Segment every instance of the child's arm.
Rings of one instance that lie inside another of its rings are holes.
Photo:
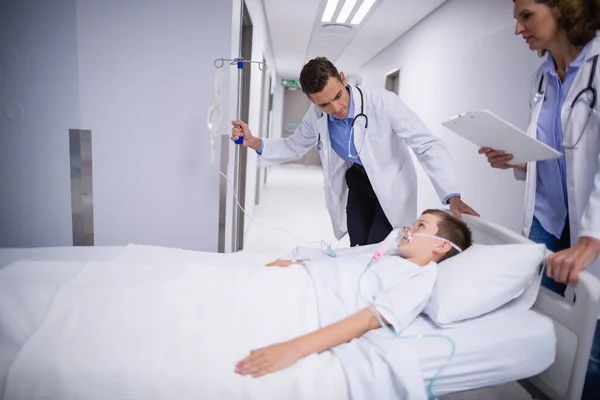
[[[265,265],[267,266],[271,266],[286,267],[293,264],[299,264],[303,263],[304,260],[276,260],[268,264]]]
[[[368,307],[345,319],[311,333],[304,335],[292,340],[251,351],[250,355],[236,364],[235,372],[241,375],[250,375],[257,377],[283,369],[291,365],[300,359],[311,354],[321,352],[350,341],[361,336],[369,331],[381,327],[374,315],[378,311],[372,307]]]

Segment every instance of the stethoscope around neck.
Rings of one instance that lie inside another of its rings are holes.
[[[361,150],[358,151],[356,155],[351,155],[351,145],[353,140],[354,134],[354,127],[355,123],[358,119],[362,117],[365,122],[364,128],[367,129],[368,125],[368,118],[366,114],[364,114],[364,99],[362,90],[357,86],[354,87],[359,91],[361,102],[360,113],[356,114],[352,120],[351,125],[351,131],[349,136],[348,145],[348,157],[356,159],[359,155],[362,149],[362,143],[361,146]],[[318,135],[317,146],[318,151],[322,150],[322,146],[321,135],[319,131]],[[364,137],[362,142],[364,145]]]
[[[588,106],[589,108],[587,118],[583,128],[580,133],[577,139],[573,145],[567,146],[564,139],[564,134],[563,137],[562,146],[566,149],[571,150],[576,148],[580,141],[586,129],[597,100],[597,92],[593,85],[593,81],[597,65],[598,55],[595,55],[593,59],[592,65],[587,86],[576,95],[571,105],[565,126],[569,126],[573,109],[579,101],[586,101],[583,95],[588,92],[591,94],[591,98],[588,102]],[[539,83],[537,92],[534,97],[534,102],[539,103],[544,97],[544,92],[542,89],[544,79],[544,75],[542,74]]]

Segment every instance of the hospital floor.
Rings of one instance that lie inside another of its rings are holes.
[[[297,165],[285,165],[269,169],[267,182],[260,196],[260,201],[252,217],[256,223],[269,230],[258,227],[247,219],[245,223],[249,224],[244,246],[244,251],[257,252],[280,252],[282,257],[297,246],[318,246],[318,244],[302,243],[301,239],[309,242],[322,240],[334,247],[347,247],[349,244],[347,236],[338,241],[334,237],[324,199],[322,170],[316,167]],[[514,382],[500,386],[444,396],[439,400],[531,400],[532,398],[518,383]],[[282,227],[299,238],[296,238],[280,230],[272,229]]]
[[[244,223],[248,226],[243,250],[253,252],[281,252],[282,257],[297,246],[318,247],[320,243],[305,243],[323,241],[334,247],[349,247],[348,237],[344,237],[341,241],[337,241],[333,233],[329,216],[325,204],[322,170],[318,167],[298,165],[284,165],[277,167],[272,167],[268,172],[268,180],[260,195],[260,201],[252,216],[253,220],[264,229],[254,224],[247,218]],[[278,228],[284,228],[288,233]]]

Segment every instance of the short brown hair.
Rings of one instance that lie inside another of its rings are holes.
[[[463,251],[472,245],[472,233],[468,226],[463,221],[459,220],[452,215],[444,211],[436,209],[429,209],[422,212],[423,215],[428,214],[433,215],[439,218],[437,224],[438,230],[436,235],[445,239],[453,243]],[[437,262],[441,262],[460,253],[453,246],[449,251],[442,256]]]
[[[330,77],[337,78],[340,82],[342,81],[339,73],[336,67],[325,57],[316,57],[305,64],[300,74],[300,85],[304,93],[308,95],[320,92],[324,89],[328,82]]]
[[[598,30],[600,30],[600,1],[596,0],[534,0],[540,4],[544,4],[552,8],[557,8],[560,14],[559,25],[565,30],[568,40],[575,46],[584,46],[593,39],[594,39]],[[546,49],[543,49],[538,52],[541,57],[546,53]]]

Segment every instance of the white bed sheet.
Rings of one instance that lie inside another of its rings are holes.
[[[60,247],[19,248],[0,248],[0,268],[16,261],[26,260],[39,261],[65,261],[80,262],[84,264],[91,261],[109,261],[115,258],[122,250],[124,246],[84,246],[80,247],[68,246]]]
[[[552,320],[531,309],[523,312],[511,313],[498,312],[480,319],[472,320],[453,328],[440,329],[427,316],[421,316],[405,330],[404,335],[408,336],[413,335],[441,334],[450,337],[456,345],[455,353],[449,363],[447,359],[452,349],[448,340],[437,338],[410,339],[420,359],[423,376],[427,386],[442,366],[443,368],[433,383],[433,391],[437,396],[501,384],[530,377],[538,374],[550,367],[555,360],[556,346],[556,337]]]
[[[474,320],[457,327],[443,330],[437,327],[425,317],[421,316],[405,331],[405,335],[420,334],[444,334],[450,336],[456,344],[456,354],[435,380],[433,389],[436,395],[440,395],[494,385],[525,378],[538,374],[551,365],[554,360],[556,340],[551,320],[532,310],[521,313],[491,315],[482,320]],[[17,260],[70,260],[69,264],[64,266],[67,273],[55,275],[54,285],[59,284],[59,279],[72,276],[72,272],[84,266],[87,261],[107,261],[118,258],[123,262],[132,257],[139,262],[140,252],[128,253],[125,247],[98,247],[83,248],[66,247],[60,248],[16,249],[0,249],[0,271],[8,264]],[[413,339],[414,347],[420,357],[426,385],[446,362],[450,347],[446,341],[441,339]],[[168,254],[172,258],[174,250],[146,246],[143,259],[152,259],[154,263]],[[180,250],[176,261],[195,261],[205,257],[207,253],[203,253]],[[37,300],[37,306],[48,307],[50,299],[42,297]],[[0,369],[0,394],[5,371]],[[0,362],[0,366],[8,367],[9,362],[5,363]],[[42,320],[43,314],[37,313],[38,319]],[[215,255],[215,261],[223,256]],[[32,321],[32,327],[40,321]],[[256,256],[262,258],[266,255]]]
[[[85,397],[91,399],[184,398],[261,399],[348,399],[342,367],[330,352],[307,357],[287,369],[257,380],[233,374],[233,365],[252,349],[312,331],[318,328],[316,299],[311,279],[302,268],[268,269],[258,265],[215,265],[225,256],[195,254],[194,259],[205,258],[203,264],[196,261],[177,266],[185,251],[128,247],[113,262],[88,264],[79,275],[61,289],[40,327],[19,353],[8,374],[4,399],[75,399]],[[29,269],[30,261],[17,267]],[[152,266],[147,264],[148,256],[153,256]],[[271,323],[277,315],[278,324]]]
[[[64,247],[14,248],[0,248],[0,328],[0,399],[2,394],[7,372],[16,355],[37,329],[42,322],[56,293],[63,284],[76,276],[89,261],[111,261],[125,248],[121,246],[73,247]],[[26,260],[33,261],[27,268],[17,268],[13,263]]]

